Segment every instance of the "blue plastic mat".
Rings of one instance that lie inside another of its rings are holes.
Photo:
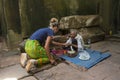
[[[89,49],[86,49],[86,50],[90,55],[91,56],[90,60],[85,60],[87,61],[81,60],[79,58],[79,53],[76,57],[72,58],[71,58],[65,55],[59,56],[62,58],[73,63],[77,65],[82,66],[88,69],[90,68],[101,61],[109,57],[110,56],[112,55],[108,52],[104,53],[101,53],[101,52]]]

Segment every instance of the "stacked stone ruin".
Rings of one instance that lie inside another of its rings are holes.
[[[68,30],[71,31],[69,30],[74,29],[78,31],[80,35],[82,35],[83,38],[86,43],[88,40],[92,40],[90,41],[93,42],[99,41],[104,39],[105,35],[104,30],[103,32],[100,26],[100,25],[102,22],[102,20],[100,16],[98,15],[81,15],[83,16],[77,15],[73,15],[75,16],[69,16],[61,18],[60,23],[60,29],[64,30]]]

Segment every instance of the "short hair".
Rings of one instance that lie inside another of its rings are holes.
[[[72,29],[71,28],[70,33],[75,33],[77,36],[78,31],[74,29]]]

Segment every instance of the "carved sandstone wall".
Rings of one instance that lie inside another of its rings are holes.
[[[120,1],[118,0],[0,0],[0,24],[1,24],[0,28],[2,31],[1,33],[2,35],[5,39],[8,46],[9,48],[14,47],[14,45],[16,45],[24,38],[28,36],[29,37],[36,29],[49,26],[48,25],[50,17],[56,17],[60,20],[61,18],[66,16],[81,15],[93,15],[97,14],[101,16],[103,20],[102,25],[101,23],[101,28],[107,33],[112,29],[113,31],[118,28],[119,24],[119,5],[118,5]],[[78,25],[76,22],[72,23],[68,24],[75,25],[76,25],[76,29],[80,25],[82,26],[81,30],[84,32],[83,30],[82,28],[84,27],[86,27],[87,29],[84,28],[84,30],[89,32],[89,31],[93,30],[91,26],[88,30],[87,25],[82,27],[85,23],[84,19],[82,22],[83,23]],[[90,19],[86,22],[89,23]],[[73,28],[71,27],[75,28],[73,26],[70,27]],[[72,19],[70,20],[73,22]],[[78,19],[77,21],[79,21]],[[95,28],[94,30],[96,30]],[[96,31],[95,33],[97,33]]]

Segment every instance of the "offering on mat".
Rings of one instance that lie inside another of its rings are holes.
[[[67,55],[70,57],[75,57],[77,54],[77,52],[75,51],[67,51]]]

